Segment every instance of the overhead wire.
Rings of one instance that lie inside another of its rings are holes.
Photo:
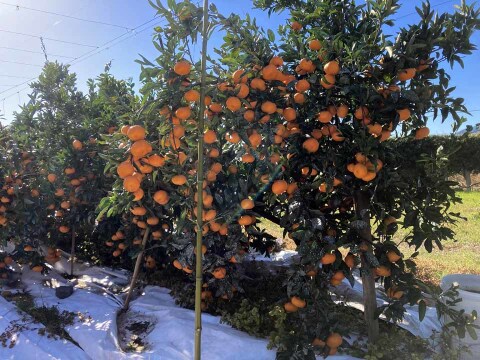
[[[38,51],[34,51],[26,49],[15,48],[11,47],[0,46],[0,49],[12,50],[13,51],[26,52],[34,54],[41,54],[43,55],[45,53]],[[56,54],[46,53],[47,56],[51,56],[55,57],[64,58],[74,59],[74,57],[70,56],[60,55]]]
[[[14,7],[18,10],[21,9],[29,10],[30,11],[53,15],[80,21],[92,23],[103,25],[131,30],[133,29],[122,25],[114,24],[96,20],[81,18],[74,16],[59,13],[35,8],[28,7],[26,6],[13,4],[0,1],[1,6],[2,5]]]
[[[8,30],[0,29],[0,32],[12,34],[22,36],[29,37],[46,40],[56,42],[62,43],[79,46],[94,48],[98,48],[98,46],[97,45],[93,45],[74,42],[63,40],[45,37],[44,37],[37,35],[24,33],[13,31]]]
[[[437,4],[432,4],[431,7],[432,9],[440,6],[445,5],[445,4],[454,2],[456,0],[448,0]],[[417,13],[416,11],[412,12],[411,12],[396,18],[393,20],[397,20],[402,19],[411,15],[413,15]]]
[[[43,67],[43,65],[34,64],[28,63],[19,62],[15,61],[1,60],[0,61],[0,62],[7,63],[22,65],[29,66],[39,67]]]
[[[102,45],[93,50],[91,50],[86,53],[75,58],[67,63],[68,64],[73,66],[87,59],[115,46],[120,43],[129,39],[149,29],[150,27],[137,31],[139,29],[159,19],[155,17],[151,19],[120,35],[106,42]],[[8,92],[13,89],[17,88],[34,80],[38,77],[33,77],[6,90],[0,91],[0,95]],[[20,92],[25,90],[29,88],[28,86],[24,88],[15,92],[10,95],[4,97],[2,100],[6,100],[7,99],[14,96]],[[134,32],[133,34],[120,40],[119,39],[123,37],[132,32]],[[153,25],[156,25],[161,22],[159,21]],[[109,45],[112,43],[116,41],[118,41],[112,45]]]

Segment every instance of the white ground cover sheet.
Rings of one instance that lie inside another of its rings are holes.
[[[18,333],[17,345],[11,349],[0,347],[0,359],[70,359],[115,360],[130,359],[193,360],[194,328],[194,311],[176,306],[167,289],[151,286],[146,287],[141,296],[131,303],[131,311],[145,316],[155,324],[153,328],[146,338],[147,345],[143,353],[126,353],[120,349],[117,334],[117,313],[121,307],[119,298],[107,291],[102,291],[102,286],[126,282],[128,273],[102,268],[77,265],[75,273],[83,275],[79,282],[87,287],[77,288],[71,296],[65,299],[57,299],[54,289],[43,285],[44,277],[25,268],[22,279],[27,291],[34,296],[37,305],[58,306],[60,311],[66,310],[82,314],[87,320],[77,322],[66,329],[72,338],[80,345],[81,349],[66,341],[49,339],[32,331]],[[208,360],[275,360],[275,351],[266,349],[267,340],[253,337],[220,322],[220,318],[203,313],[202,320],[202,358]],[[428,309],[426,317],[423,322],[419,323],[417,308],[411,307],[402,326],[417,336],[429,337],[432,330],[438,330],[440,326],[435,317],[435,309]],[[361,283],[357,280],[353,289],[347,284],[343,284],[337,288],[351,305],[361,309]],[[0,297],[0,332],[4,331],[11,321],[19,318],[13,306]],[[268,260],[280,264],[290,261],[295,252],[283,252]],[[64,259],[55,266],[59,272],[66,272],[69,266]],[[355,359],[349,356],[337,355],[328,358],[335,360]],[[54,278],[66,282],[55,271],[51,271],[47,278]],[[379,306],[385,301],[378,298]]]

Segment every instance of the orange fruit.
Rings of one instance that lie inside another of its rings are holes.
[[[270,101],[267,101],[261,104],[261,110],[265,113],[269,114],[273,114],[277,111],[277,107],[276,104]]]
[[[365,119],[368,116],[369,112],[368,108],[367,108],[364,106],[360,106],[355,110],[354,117],[359,120]]]
[[[135,172],[135,168],[134,167],[129,161],[127,161],[120,163],[117,167],[117,173],[119,176],[119,177],[123,179],[131,175]]]
[[[366,166],[360,163],[358,163],[354,165],[354,170],[353,172],[355,177],[360,179],[364,177],[368,174],[368,170]]]
[[[191,111],[190,107],[181,107],[177,109],[175,113],[176,117],[177,117],[181,120],[187,120],[191,115]]]
[[[350,254],[347,255],[344,260],[345,264],[351,269],[355,266],[355,259],[354,255],[350,253]]]
[[[255,112],[252,110],[246,110],[243,116],[246,121],[251,122],[255,120]]]
[[[138,125],[134,125],[128,128],[127,134],[128,138],[132,141],[136,141],[145,139],[146,133],[145,129],[142,126]]]
[[[173,130],[172,132],[175,138],[180,138],[184,136],[185,134],[185,128],[181,125],[175,125],[173,126]]]
[[[65,226],[63,225],[59,227],[59,231],[62,233],[64,233],[64,234],[69,232],[70,230],[68,226]]]
[[[251,145],[254,149],[258,148],[258,147],[261,143],[262,142],[262,138],[260,134],[259,133],[255,131],[249,136],[249,140]]]
[[[268,81],[279,80],[281,76],[281,72],[279,71],[275,65],[266,65],[262,70],[262,78]]]
[[[388,277],[391,275],[391,270],[387,267],[383,265],[379,265],[381,266],[375,268],[375,272],[377,276]]]
[[[306,305],[306,301],[297,296],[293,296],[290,302],[295,306],[298,308],[304,308]]]
[[[221,172],[222,170],[222,164],[220,163],[214,163],[213,165],[212,163],[211,170],[217,174]]]
[[[188,61],[184,60],[181,60],[174,65],[174,71],[177,75],[184,76],[189,74],[191,70],[191,65]]]
[[[266,89],[266,84],[264,80],[260,78],[255,78],[253,79],[252,79],[250,84],[251,88],[257,90],[261,91],[265,91]]]
[[[430,131],[428,127],[422,127],[418,129],[417,129],[415,133],[415,138],[416,140],[420,140],[425,138],[429,136]]]
[[[239,98],[234,96],[231,97],[229,97],[226,101],[226,106],[230,111],[235,112],[241,109],[241,102]]]
[[[324,265],[328,265],[334,263],[336,260],[336,255],[333,253],[326,253],[321,259],[321,263]]]
[[[255,222],[253,217],[248,215],[242,215],[244,216],[240,216],[240,218],[238,220],[238,224],[243,226],[247,226],[253,224]]]
[[[296,21],[293,21],[290,26],[291,26],[291,27],[294,31],[298,31],[302,29],[302,24]]]
[[[57,177],[55,174],[51,173],[47,175],[47,179],[50,183],[54,183],[56,181]]]
[[[242,156],[242,162],[247,163],[253,163],[255,161],[255,157],[251,154],[249,153],[247,153]]]
[[[128,129],[131,127],[128,125],[123,125],[121,128],[121,132],[123,135],[127,135]]]
[[[277,67],[282,66],[284,62],[283,63],[283,58],[279,56],[273,56],[269,63],[269,64],[273,65]]]
[[[178,269],[181,270],[182,270],[183,267],[179,261],[179,259],[178,261],[177,259],[173,261],[173,266]]]
[[[337,107],[337,115],[339,118],[343,118],[347,116],[348,114],[348,106],[344,104],[342,104]]]
[[[186,176],[182,175],[176,175],[172,177],[171,180],[172,183],[179,186],[184,185],[187,181],[187,180]]]
[[[131,154],[135,157],[140,158],[144,157],[153,150],[151,145],[150,144],[150,143],[145,140],[139,140],[135,142],[131,146],[130,150]]]
[[[230,133],[226,133],[225,138],[225,140],[231,143],[237,144],[236,143],[240,142],[241,139],[238,133],[236,132],[232,132]]]
[[[132,193],[137,191],[140,189],[141,181],[136,176],[132,175],[131,175],[124,178],[123,185],[124,189],[128,192],[132,192]]]
[[[295,93],[294,96],[294,102],[298,104],[302,104],[304,103],[306,99],[304,94],[300,93]]]
[[[328,110],[322,110],[324,111],[320,111],[317,115],[317,120],[318,120],[322,123],[329,123],[331,120],[333,116],[332,115]]]
[[[302,93],[310,89],[310,84],[307,80],[303,79],[301,80],[300,80],[295,84],[295,88],[297,92]]]
[[[403,109],[398,109],[397,112],[399,116],[399,120],[402,121],[404,121],[410,118],[411,114],[410,110],[407,108]]]
[[[232,79],[235,84],[241,83],[245,83],[248,81],[248,77],[245,74],[245,70],[241,69],[237,69],[232,75]]]
[[[235,88],[236,94],[238,98],[242,99],[246,98],[249,94],[250,90],[248,86],[249,85],[244,84],[240,83],[242,84],[238,84]]]
[[[343,339],[341,335],[337,333],[334,332],[327,337],[326,342],[327,346],[331,348],[337,348],[343,343]]]
[[[82,142],[76,139],[72,142],[73,149],[74,148],[76,150],[80,150],[84,147],[83,146]]]
[[[146,214],[147,213],[147,209],[145,207],[141,206],[136,206],[132,208],[130,210],[132,214],[138,216],[142,216]]]
[[[326,345],[325,341],[322,340],[318,338],[315,338],[312,342],[312,346],[324,347]]]
[[[328,89],[332,88],[335,85],[336,81],[335,77],[334,75],[326,74],[325,76],[321,78],[320,83],[321,84],[323,88]]]
[[[215,131],[211,130],[206,130],[204,134],[204,142],[207,144],[212,144],[217,141],[217,137]]]
[[[195,102],[199,101],[200,97],[200,93],[196,90],[194,89],[190,89],[192,90],[188,90],[184,95],[184,99],[189,102]]]
[[[272,191],[273,193],[278,195],[283,193],[287,191],[288,185],[286,181],[284,180],[277,180],[273,182],[272,187]]]
[[[226,269],[224,267],[220,267],[213,270],[212,274],[216,279],[221,279],[225,278],[226,274]]]
[[[398,71],[397,76],[400,81],[406,81],[412,79],[416,74],[416,69],[414,68],[406,68],[408,69],[403,69]]]
[[[292,313],[298,311],[298,307],[294,305],[290,302],[288,302],[284,304],[284,308],[287,313]]]
[[[309,153],[313,153],[319,150],[319,143],[316,139],[312,138],[309,138],[303,142],[302,147]]]
[[[340,71],[340,66],[338,62],[334,60],[329,62],[324,65],[324,72],[329,75],[337,75]]]
[[[253,209],[255,205],[253,200],[249,199],[245,199],[241,201],[241,205],[242,209],[247,210]]]
[[[32,269],[31,267],[32,271],[37,272],[42,272],[43,270],[43,266],[41,265],[35,265],[37,266],[33,266]]]
[[[159,222],[159,218],[154,216],[147,218],[147,221],[146,219],[147,224],[151,225],[153,226],[158,224]]]
[[[70,167],[66,167],[64,171],[66,175],[70,175],[74,174],[76,170],[74,169],[76,168]]]
[[[288,107],[283,110],[283,114],[282,114],[285,119],[286,120],[290,122],[294,121],[296,119],[297,115],[295,109],[291,108],[292,107]]]
[[[165,158],[157,154],[153,154],[146,159],[146,163],[154,167],[159,167],[163,166],[165,162]]]
[[[397,252],[391,250],[387,252],[387,256],[388,260],[392,263],[394,263],[401,259],[401,256],[397,254]]]
[[[169,196],[167,192],[163,190],[159,190],[154,193],[153,198],[155,202],[161,205],[165,205],[167,204],[169,200]]]
[[[320,41],[316,39],[312,40],[311,40],[308,45],[311,50],[316,51],[320,50],[322,47],[322,45]]]
[[[70,202],[68,201],[62,201],[60,205],[61,208],[64,209],[69,209],[70,207]]]
[[[298,187],[297,183],[293,182],[295,183],[288,184],[287,188],[287,192],[289,195],[293,194],[297,189],[298,191]]]

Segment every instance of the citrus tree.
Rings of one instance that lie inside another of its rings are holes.
[[[106,162],[98,155],[102,148],[101,134],[113,132],[122,117],[133,108],[136,101],[131,82],[116,79],[107,71],[88,82],[88,96],[76,89],[76,77],[66,65],[50,62],[45,64],[39,79],[31,84],[31,101],[20,109],[8,129],[9,139],[5,141],[6,153],[11,155],[4,161],[9,173],[24,164],[31,168],[23,170],[30,184],[25,189],[35,186],[36,199],[31,203],[30,194],[15,194],[19,203],[26,203],[25,208],[11,214],[14,223],[18,224],[16,228],[12,228],[12,234],[24,234],[24,238],[41,239],[36,245],[47,246],[45,261],[53,263],[59,260],[58,246],[75,254],[75,248],[80,248],[89,257],[94,256],[98,258],[98,251],[91,246],[91,236],[104,236],[102,230],[105,224],[95,228],[95,209],[99,201],[106,193],[112,181],[107,177],[97,175],[102,173]],[[20,226],[19,221],[28,212],[27,218],[35,218],[34,227]],[[35,234],[39,231],[43,232],[40,237]]]
[[[435,16],[428,2],[417,9],[419,22],[390,34],[386,32],[398,8],[398,1],[369,1],[363,6],[337,1],[255,1],[256,7],[271,12],[289,11],[291,20],[276,32],[262,30],[253,18],[225,17],[210,6],[211,28],[224,33],[224,42],[209,59],[204,134],[198,134],[200,65],[192,49],[200,33],[202,9],[189,2],[169,2],[168,10],[158,1],[153,5],[168,24],[157,28],[154,42],[160,54],[153,63],[142,57],[143,107],[132,114],[130,122],[111,136],[109,173],[117,177],[111,195],[100,203],[100,216],[121,214],[132,235],[122,238],[122,247],[131,247],[130,256],[142,255],[146,246],[145,267],[154,269],[156,254],[167,255],[172,265],[189,276],[194,273],[196,248],[194,242],[196,231],[203,233],[203,308],[207,308],[211,297],[231,298],[241,291],[241,262],[250,248],[265,252],[272,246],[272,238],[262,230],[261,217],[275,221],[294,239],[301,261],[291,268],[282,303],[292,334],[283,334],[283,356],[314,356],[314,349],[333,355],[348,329],[341,329],[321,307],[332,301],[327,291],[347,278],[353,283],[353,270],[359,266],[364,290],[365,318],[371,342],[378,338],[378,315],[383,312],[390,319],[401,319],[405,304],[418,304],[423,317],[426,306],[422,296],[427,287],[416,278],[414,259],[404,259],[398,247],[400,240],[417,249],[425,247],[429,252],[454,236],[448,225],[456,222],[456,215],[449,212],[449,204],[458,200],[437,156],[423,156],[418,150],[423,139],[429,135],[427,124],[433,118],[457,120],[465,108],[461,100],[453,97],[444,63],[452,66],[476,47],[468,41],[478,25],[478,10],[463,3],[455,13]],[[203,137],[206,174],[201,178],[202,194],[196,192],[198,164],[196,148],[199,137]],[[391,300],[387,307],[376,309],[375,282],[381,282]],[[394,237],[399,225],[410,230],[405,240]],[[198,202],[203,212],[204,228],[196,228]],[[407,144],[402,148],[394,144],[401,138]]]

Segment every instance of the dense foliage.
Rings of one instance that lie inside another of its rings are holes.
[[[155,29],[154,44],[160,53],[154,62],[141,57],[141,99],[137,99],[129,82],[116,80],[107,72],[90,82],[88,95],[76,90],[75,76],[63,65],[48,62],[38,81],[32,84],[31,102],[23,107],[1,141],[5,149],[1,165],[5,219],[1,234],[3,239],[17,239],[19,260],[25,251],[37,257],[26,261],[40,271],[46,270],[34,248],[48,244],[47,262],[56,262],[55,245],[78,239],[85,243],[94,234],[96,257],[109,252],[116,263],[128,264],[141,253],[147,276],[159,269],[183,277],[182,291],[175,291],[183,306],[191,306],[196,251],[203,252],[203,309],[213,311],[228,306],[228,300],[239,305],[238,313],[225,312],[224,319],[256,335],[269,335],[281,358],[313,359],[315,353],[334,354],[349,331],[349,322],[339,321],[330,292],[346,278],[353,283],[353,270],[360,268],[364,288],[368,334],[373,343],[378,337],[378,317],[382,312],[388,319],[401,320],[405,304],[419,304],[421,316],[425,314],[427,286],[416,279],[414,258],[404,258],[392,237],[400,226],[409,230],[404,242],[418,250],[423,247],[430,252],[454,236],[450,227],[460,216],[449,211],[450,204],[459,200],[448,177],[453,168],[445,160],[445,153],[464,159],[454,164],[470,171],[475,168],[460,150],[428,140],[428,120],[444,121],[449,115],[459,124],[466,109],[461,98],[455,98],[444,64],[455,65],[475,48],[469,39],[478,26],[478,9],[463,3],[455,13],[436,16],[427,2],[418,9],[417,23],[389,34],[399,1],[370,1],[360,6],[340,0],[307,1],[255,0],[255,6],[271,13],[288,11],[292,19],[277,31],[261,29],[252,17],[222,16],[212,4],[209,9],[210,30],[223,33],[223,43],[209,59],[204,113],[200,110],[201,74],[197,53],[192,52],[201,34],[202,9],[187,1],[151,4],[167,23]],[[251,282],[245,260],[252,251],[269,255],[276,240],[262,228],[262,217],[274,221],[295,241],[300,259],[282,274],[282,286],[268,287],[268,279]],[[375,282],[381,282],[388,296],[389,306],[376,309]],[[275,292],[276,305],[251,300],[255,291]],[[204,143],[204,174],[199,172],[197,145],[200,137]],[[203,234],[203,247],[196,250],[194,242],[198,230]],[[205,118],[205,133],[198,134],[198,119]],[[468,320],[459,317],[457,326],[472,328]],[[203,228],[197,228],[198,206],[202,211]],[[269,322],[257,314],[267,311],[273,315]]]

